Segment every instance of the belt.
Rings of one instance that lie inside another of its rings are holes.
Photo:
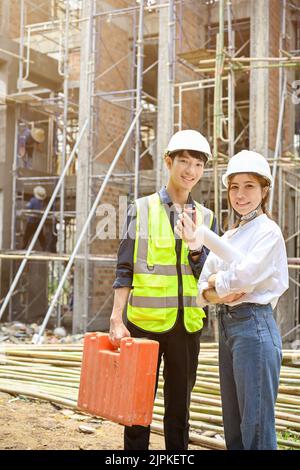
[[[245,307],[251,307],[264,308],[271,304],[262,304],[249,302],[245,302],[245,303],[238,304],[233,306],[222,304],[218,306],[218,313],[221,314],[225,314],[230,315],[230,311],[231,312],[238,309],[238,308]]]

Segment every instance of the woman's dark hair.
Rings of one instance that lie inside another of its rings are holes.
[[[270,183],[267,179],[262,176],[255,173],[247,173],[254,177],[260,185],[262,189],[266,187],[270,188]],[[272,219],[272,217],[267,208],[268,203],[270,194],[269,188],[268,191],[266,195],[262,198],[261,207],[262,211],[271,219]],[[227,199],[228,205],[231,211],[233,210],[230,201],[229,193],[232,180],[235,175],[234,174],[228,177]],[[234,223],[234,225],[230,228],[235,228],[239,225],[239,221],[238,221]],[[228,226],[228,221],[227,224]]]

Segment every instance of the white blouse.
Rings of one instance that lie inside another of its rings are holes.
[[[227,231],[223,236],[234,247],[245,254],[243,261],[239,262],[234,262],[229,265],[210,251],[205,263],[198,282],[199,293],[197,299],[198,306],[202,307],[208,304],[202,295],[203,290],[208,287],[208,279],[212,274],[216,274],[215,290],[220,298],[233,293],[246,293],[243,297],[236,301],[226,304],[232,306],[247,302],[264,304],[271,303],[274,310],[280,296],[288,289],[289,283],[286,248],[281,231],[277,224],[268,218],[266,214],[262,214],[251,221],[235,229]]]

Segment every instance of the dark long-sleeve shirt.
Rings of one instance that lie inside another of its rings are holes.
[[[26,204],[26,208],[28,209],[37,211],[37,213],[35,215],[34,213],[29,216],[28,218],[28,222],[30,223],[34,223],[39,222],[40,218],[41,220],[41,213],[40,215],[38,211],[42,211],[44,208],[44,203],[43,201],[36,198],[37,197],[32,197],[28,203]]]
[[[136,207],[133,203],[128,209],[127,218],[123,232],[123,237],[120,243],[117,260],[116,277],[113,288],[131,287],[133,278],[133,268],[134,264],[133,259],[136,228]],[[199,257],[195,262],[189,253],[188,257],[189,262],[193,272],[194,276],[198,279],[209,252],[210,251],[204,246]],[[174,205],[165,187],[163,187],[159,192],[159,194],[162,204],[166,204],[170,207]],[[170,221],[173,231],[174,231],[176,212],[172,211],[167,211],[170,215]],[[176,238],[176,250],[177,256],[180,255],[181,251],[182,240],[180,238]],[[196,206],[190,194],[187,203],[188,205]],[[216,232],[216,219],[214,217],[211,229]]]

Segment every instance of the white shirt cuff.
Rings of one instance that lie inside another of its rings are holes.
[[[209,287],[207,282],[202,282],[202,283],[198,285],[198,289],[199,289],[196,301],[197,305],[202,308],[208,305],[208,304],[207,300],[203,297],[202,292]]]
[[[189,242],[188,245],[189,249],[192,250],[197,250],[201,251],[203,247],[203,245],[201,245],[200,246],[199,241],[195,240],[197,241]]]
[[[226,277],[225,280],[223,274],[225,274],[224,272],[220,271],[216,274],[215,285],[215,289],[219,297],[224,297],[230,294],[229,286],[227,282],[226,284]]]

